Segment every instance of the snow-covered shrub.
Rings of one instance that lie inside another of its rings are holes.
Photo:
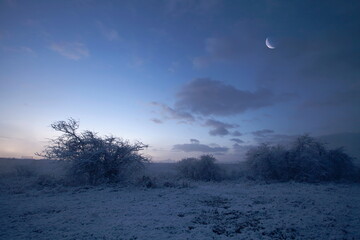
[[[156,178],[151,177],[147,176],[143,176],[137,180],[137,185],[142,187],[149,188],[155,188],[157,187]]]
[[[35,183],[40,186],[45,187],[56,187],[54,186],[58,185],[59,181],[53,176],[45,174],[41,174],[43,175],[39,175]]]
[[[323,144],[308,135],[304,135],[297,138],[293,144],[289,151],[287,168],[289,178],[301,181],[311,181],[326,180],[327,176],[329,162],[327,158],[328,151]]]
[[[213,156],[209,155],[202,155],[199,159],[197,158],[187,158],[182,160],[177,163],[177,170],[180,176],[191,179],[195,180],[210,181],[217,181],[221,179],[221,170],[219,166],[215,163],[216,159]]]
[[[194,158],[185,158],[178,162],[177,165],[176,169],[180,176],[191,179],[195,179],[197,176],[196,163],[197,165],[198,159]]]
[[[138,171],[143,167],[143,163],[150,160],[139,153],[139,151],[147,147],[147,146],[140,142],[133,144],[118,138],[110,136],[100,137],[95,133],[87,130],[78,134],[79,123],[73,119],[66,121],[58,121],[50,126],[55,130],[62,133],[62,135],[52,140],[50,145],[46,147],[44,151],[37,155],[50,159],[69,161],[68,176],[72,178],[78,183],[83,183],[96,184],[102,182],[111,182],[124,181],[130,178],[132,174]]]
[[[307,135],[304,135],[297,138],[288,150],[282,146],[271,146],[268,144],[264,144],[248,151],[247,156],[247,163],[251,176],[266,179],[270,179],[286,181],[290,180],[311,182],[318,181],[330,181],[343,179],[352,180],[356,180],[358,170],[354,165],[351,158],[341,149],[332,150],[328,150],[324,144]]]
[[[251,149],[247,152],[247,164],[249,169],[254,176],[266,179],[288,179],[287,164],[287,155],[288,155],[286,151],[283,147],[279,145],[275,146],[271,146],[268,144],[263,144],[255,148]]]

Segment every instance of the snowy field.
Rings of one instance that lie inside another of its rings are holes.
[[[192,182],[172,187],[163,186],[155,188],[133,187],[122,187],[114,185],[87,187],[43,187],[17,186],[22,182],[14,183],[2,179],[0,201],[0,239],[360,239],[360,184],[337,184],[265,183],[245,182],[198,183]]]

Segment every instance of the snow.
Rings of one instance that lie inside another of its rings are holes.
[[[0,239],[157,239],[301,239],[360,239],[360,184],[337,184],[273,183],[269,184],[253,182],[237,181],[215,183],[191,182],[189,187],[160,187],[156,188],[124,187],[113,185],[106,185],[91,187],[65,187],[61,186],[40,188],[23,186],[15,189],[14,185],[2,181],[0,195]]]

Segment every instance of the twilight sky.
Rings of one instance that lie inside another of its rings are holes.
[[[0,0],[0,157],[12,157],[31,156],[42,149],[48,139],[57,135],[49,126],[52,122],[72,117],[80,121],[81,129],[93,130],[102,135],[113,135],[134,141],[139,140],[150,145],[146,153],[152,156],[154,161],[178,160],[183,157],[210,153],[222,161],[241,160],[243,154],[250,146],[263,142],[283,143],[300,134],[308,133],[345,146],[352,154],[360,143],[360,1],[303,0],[295,1],[259,0],[255,1],[185,0],[100,1],[92,0],[44,1]],[[267,37],[275,48],[269,49],[265,43]]]

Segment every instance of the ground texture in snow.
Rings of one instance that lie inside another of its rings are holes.
[[[1,187],[0,198],[0,239],[157,239],[300,239],[360,239],[360,184],[321,184],[279,183],[265,184],[250,182],[223,182],[221,183],[191,183],[190,187],[180,188],[171,187],[151,188],[108,186],[86,187],[56,187],[52,188],[15,190],[3,183]]]

